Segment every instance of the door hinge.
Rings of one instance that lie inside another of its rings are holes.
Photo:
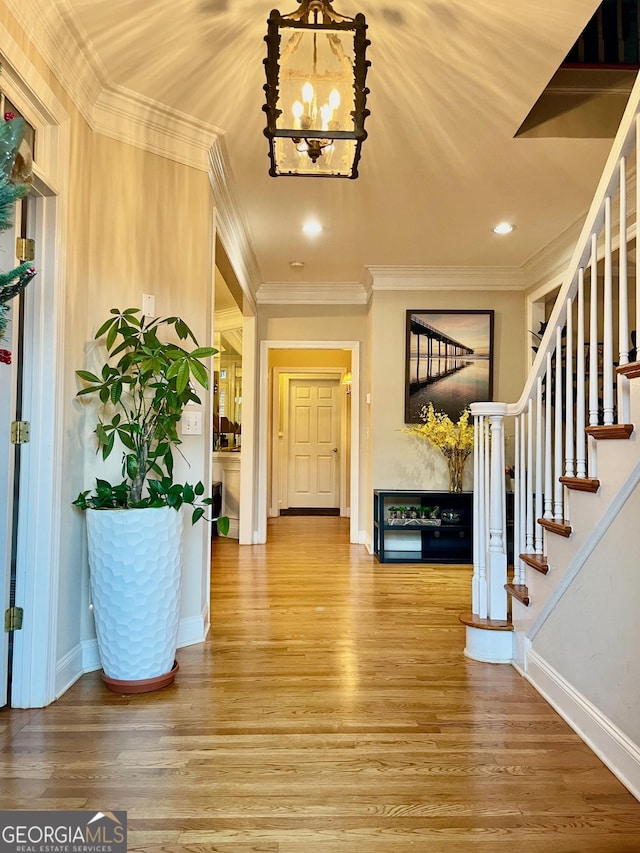
[[[14,606],[5,610],[4,627],[5,632],[20,630],[22,629],[23,617],[23,608]]]
[[[30,441],[30,423],[26,421],[13,421],[11,424],[11,429],[10,433],[11,443],[15,445],[27,443]]]
[[[35,259],[35,241],[32,239],[20,237],[16,239],[16,256],[20,262],[31,261]]]

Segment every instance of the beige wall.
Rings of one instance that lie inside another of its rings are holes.
[[[403,433],[404,419],[404,398],[406,310],[457,309],[493,309],[495,313],[494,340],[494,400],[508,402],[516,400],[521,390],[524,379],[524,349],[527,343],[522,333],[524,321],[524,297],[521,292],[431,291],[419,292],[382,291],[374,293],[371,312],[371,363],[372,385],[371,390],[372,470],[373,488],[397,488],[448,489],[448,472],[444,457],[438,450]],[[472,487],[472,465],[468,462],[465,474],[465,486]]]
[[[212,343],[212,285],[213,279],[212,198],[207,174],[97,134],[93,138],[93,176],[91,185],[89,283],[91,295],[84,331],[77,331],[87,339],[108,315],[111,308],[140,307],[143,293],[155,295],[155,311],[158,316],[180,315],[192,329],[201,345]],[[183,582],[181,619],[197,618],[208,604],[200,586],[202,567],[206,562],[208,526],[203,523],[192,529],[185,514]],[[205,435],[185,437],[181,446],[186,462],[176,453],[176,480],[207,481],[210,464],[210,435],[205,427]],[[89,483],[103,469],[89,450],[85,453],[85,482]],[[202,391],[203,424],[209,425],[209,393]],[[89,359],[93,359],[94,344],[89,344]],[[85,438],[89,449],[93,442],[90,435]],[[93,421],[86,425],[91,431]]]
[[[366,306],[354,305],[265,305],[259,307],[258,336],[260,341],[331,341],[354,340],[364,342],[366,334],[365,320],[366,314]]]
[[[407,310],[456,309],[493,309],[495,313],[494,344],[494,399],[509,402],[516,400],[524,383],[527,339],[523,332],[525,325],[525,298],[521,291],[410,291],[374,291],[368,306],[337,306],[333,308],[310,306],[266,306],[259,314],[260,340],[302,341],[351,339],[361,341],[360,388],[360,428],[361,446],[359,470],[360,510],[359,528],[364,542],[369,542],[372,525],[372,488],[383,488],[448,489],[448,473],[445,460],[440,452],[402,433],[404,422],[405,327]],[[472,464],[467,464],[465,485],[472,488]]]
[[[349,371],[351,367],[351,352],[342,350],[316,350],[274,349],[269,351],[269,368],[277,367],[286,368],[294,365],[298,368],[321,367],[343,367]]]
[[[80,491],[90,487],[96,475],[109,473],[96,457],[92,430],[95,422],[75,395],[78,386],[74,371],[100,359],[91,338],[111,307],[140,306],[142,293],[155,294],[158,314],[181,314],[192,327],[201,343],[211,342],[211,289],[213,262],[212,217],[213,205],[208,175],[95,133],[5,7],[0,3],[0,25],[5,27],[33,68],[27,78],[37,86],[48,87],[63,109],[69,132],[67,183],[54,188],[59,196],[59,232],[65,291],[60,307],[64,329],[61,345],[63,384],[58,394],[63,432],[62,463],[59,602],[57,657],[59,662],[79,648],[80,643],[95,636],[90,612],[84,522],[82,514],[70,505]],[[208,602],[201,579],[208,555],[208,528],[201,525],[186,531],[184,595],[181,614],[183,619],[200,618]],[[186,439],[183,448],[190,467],[180,461],[177,466],[191,482],[209,475],[210,434]],[[209,424],[208,398],[205,394],[203,423]],[[117,458],[110,469],[120,475]]]

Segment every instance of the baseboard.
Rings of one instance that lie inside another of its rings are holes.
[[[229,530],[227,534],[226,533],[226,538],[230,538],[234,539],[239,540],[239,519],[235,518],[229,518]],[[215,536],[214,539],[215,542]]]
[[[80,644],[75,647],[57,663],[55,675],[55,699],[59,698],[63,694],[87,671],[84,667],[84,657],[82,645]]]
[[[589,701],[533,650],[527,656],[525,677],[584,741],[630,792],[636,799],[640,800],[640,747],[634,743]]]
[[[210,629],[210,609],[208,604],[203,607],[202,614],[202,625],[203,631],[202,642],[206,639]]]
[[[97,639],[94,639],[82,642],[82,659],[84,673],[101,669],[101,663],[98,650]]]
[[[205,613],[199,616],[180,620],[177,643],[177,647],[179,648],[200,643],[204,641],[208,628],[205,622]]]

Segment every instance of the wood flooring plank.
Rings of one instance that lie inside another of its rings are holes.
[[[467,566],[380,565],[361,547],[348,544],[348,520],[332,517],[291,517],[269,521],[269,544],[247,548],[223,539],[214,540],[210,636],[204,644],[179,650],[180,669],[175,684],[154,694],[122,696],[108,692],[96,672],[86,675],[49,708],[0,711],[0,808],[67,808],[124,809],[128,812],[129,850],[156,853],[486,853],[500,848],[545,853],[640,853],[640,805],[542,698],[513,668],[470,661],[463,654],[465,635],[457,614],[469,608],[471,574]]]

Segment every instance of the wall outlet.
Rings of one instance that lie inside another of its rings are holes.
[[[181,431],[182,435],[202,435],[202,413],[199,411],[184,411],[181,421]]]

